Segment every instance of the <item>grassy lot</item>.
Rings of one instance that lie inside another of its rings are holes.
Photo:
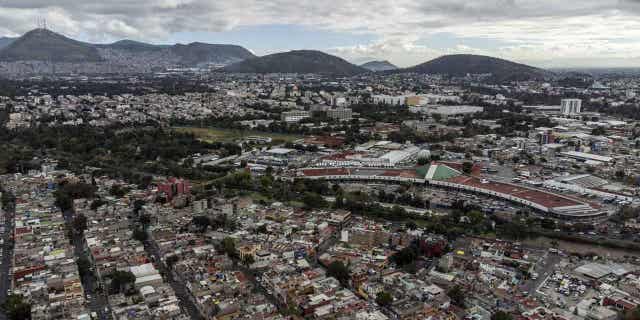
[[[251,136],[256,136],[269,137],[276,141],[287,142],[291,142],[302,138],[302,136],[285,134],[271,133],[247,130],[235,130],[231,129],[209,128],[187,127],[174,127],[175,131],[193,133],[198,138],[204,141],[211,142],[232,142]]]

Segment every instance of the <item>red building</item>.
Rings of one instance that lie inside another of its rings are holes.
[[[189,195],[191,188],[190,184],[188,180],[173,178],[173,177],[168,179],[167,183],[159,184],[158,187],[158,191],[163,192],[166,196],[168,201],[172,201],[173,198],[180,195]]]

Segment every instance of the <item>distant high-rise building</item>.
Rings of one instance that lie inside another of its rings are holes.
[[[297,110],[295,111],[282,112],[281,115],[281,119],[282,121],[291,123],[294,122],[298,122],[304,119],[312,117],[311,116],[311,112],[302,110]]]
[[[351,119],[353,114],[352,109],[348,108],[336,108],[338,109],[334,109],[328,110],[326,112],[328,117],[332,119],[338,120],[340,121],[349,120]]]
[[[547,130],[547,131],[540,133],[540,144],[543,145],[554,143],[555,139],[551,130]]]
[[[562,99],[561,102],[561,113],[564,115],[573,115],[580,114],[581,112],[582,99]]]
[[[175,196],[182,195],[189,195],[191,190],[190,184],[188,180],[173,178],[169,178],[167,182],[158,185],[158,191],[164,192],[168,200],[171,201]]]

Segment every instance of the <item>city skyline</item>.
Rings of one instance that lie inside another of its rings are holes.
[[[124,39],[129,39],[154,43],[182,43],[189,42],[230,43],[244,46],[258,55],[297,49],[315,49],[324,51],[358,63],[373,59],[385,59],[404,68],[445,54],[470,53],[499,57],[546,68],[559,67],[629,67],[640,66],[638,33],[640,25],[637,15],[640,10],[640,2],[634,0],[576,1],[529,1],[507,0],[477,1],[400,1],[390,2],[374,1],[324,2],[279,0],[265,2],[245,0],[228,3],[210,3],[198,0],[156,0],[140,4],[127,1],[91,2],[60,1],[53,5],[48,1],[31,0],[27,1],[5,1],[0,7],[0,36],[14,37],[38,26],[40,20],[46,19],[49,28],[79,40],[104,43]]]

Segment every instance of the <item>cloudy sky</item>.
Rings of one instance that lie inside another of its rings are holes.
[[[400,66],[410,66],[448,53],[474,53],[496,56],[543,67],[618,66],[640,66],[640,0],[321,0],[55,0],[0,0],[0,35],[16,36],[36,27],[39,18],[45,18],[50,29],[81,40],[104,43],[125,38],[156,43],[170,43],[199,41],[213,43],[232,43],[242,45],[259,55],[294,49],[320,49],[356,62],[370,59],[387,59]]]

